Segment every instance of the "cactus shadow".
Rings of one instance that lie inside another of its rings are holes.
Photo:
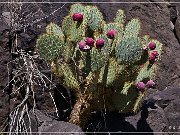
[[[147,122],[148,114],[149,116],[148,108],[155,108],[154,104],[147,102],[141,109],[140,113],[140,117],[137,121],[136,117],[137,118],[135,114],[131,113],[127,114],[123,114],[113,111],[115,112],[107,112],[106,114],[101,112],[98,112],[94,114],[91,116],[91,120],[89,121],[85,131],[88,132],[120,132],[116,134],[119,134],[125,132],[132,132],[134,135],[139,134],[134,132],[141,132],[141,134],[152,135],[153,135],[153,131]],[[128,117],[129,120],[130,118],[130,123],[126,118]]]

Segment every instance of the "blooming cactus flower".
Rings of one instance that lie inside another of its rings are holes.
[[[79,13],[74,13],[72,17],[74,21],[81,22],[83,19],[83,14]]]
[[[159,55],[157,51],[153,51],[150,53],[156,57]]]
[[[79,44],[79,49],[83,49],[86,45],[87,44],[83,41],[80,41]]]
[[[150,88],[154,87],[155,86],[155,82],[153,80],[149,80],[146,84],[147,87]]]
[[[146,89],[145,88],[145,84],[142,82],[138,82],[136,85],[137,89],[142,90]]]
[[[104,39],[97,39],[96,42],[96,47],[97,49],[101,49],[104,45],[105,42]]]
[[[93,38],[86,38],[86,42],[85,40],[86,44],[87,45],[91,47],[93,47],[94,43],[94,42]]]
[[[112,29],[108,31],[106,35],[107,35],[108,38],[113,39],[115,36],[117,32],[116,30]]]
[[[154,42],[150,42],[148,45],[148,47],[150,50],[154,50],[156,48],[156,44]]]
[[[155,61],[156,57],[155,55],[151,53],[149,57],[150,62],[151,61]]]
[[[79,41],[79,49],[84,52],[86,52],[91,49],[88,45],[86,45],[85,41],[81,41],[80,43]]]

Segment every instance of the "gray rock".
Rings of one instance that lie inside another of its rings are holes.
[[[48,133],[49,134],[51,135],[52,134],[54,135],[54,133],[58,134],[67,135],[84,135],[84,134],[81,128],[75,125],[68,123],[69,122],[58,121],[52,120],[54,121],[47,121],[40,126],[42,127],[39,127],[39,129],[40,135],[44,135]]]
[[[51,135],[52,134],[67,134],[65,135],[72,134],[78,135],[80,134],[84,135],[84,134],[81,128],[75,125],[71,124],[67,122],[60,121],[54,120],[39,110],[35,109],[33,112],[32,109],[29,113],[29,114],[31,121],[31,128],[32,132],[36,132],[41,135],[47,134]],[[26,127],[30,126],[29,124],[29,120],[27,116],[26,115],[25,120],[27,124]]]
[[[133,125],[136,129],[137,130],[136,132],[167,132],[168,130],[168,125],[169,127],[168,121],[165,114],[164,110],[162,108],[155,104],[154,109],[150,108],[146,108],[146,107],[142,109],[142,111],[137,114],[133,116],[126,117],[126,121]]]
[[[169,127],[171,132],[180,132],[180,99],[175,99],[177,100],[173,100],[165,109],[164,108],[166,116],[169,122]]]

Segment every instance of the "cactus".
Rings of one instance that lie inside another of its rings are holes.
[[[118,10],[116,17],[112,23],[105,23],[102,14],[96,6],[86,6],[79,4],[75,4],[71,6],[69,14],[65,17],[61,26],[51,23],[47,26],[46,33],[40,36],[37,41],[37,48],[41,56],[50,63],[53,73],[58,76],[61,82],[66,88],[72,90],[76,97],[76,102],[69,121],[82,127],[85,126],[91,111],[98,111],[103,110],[105,105],[107,110],[112,111],[117,110],[122,113],[137,112],[143,103],[144,97],[148,89],[156,83],[152,83],[157,70],[157,61],[159,60],[162,53],[162,45],[159,41],[152,39],[147,35],[141,37],[140,33],[141,27],[140,19],[131,19],[125,26],[125,15],[123,10]]]

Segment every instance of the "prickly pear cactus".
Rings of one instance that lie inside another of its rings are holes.
[[[152,39],[147,35],[140,37],[141,24],[139,19],[133,19],[125,24],[125,15],[123,10],[118,10],[117,14],[113,22],[107,24],[103,19],[102,14],[96,6],[86,6],[79,4],[75,4],[71,6],[69,14],[65,17],[61,26],[51,23],[47,26],[46,33],[40,36],[37,41],[37,49],[42,57],[50,63],[52,70],[59,78],[61,83],[68,89],[72,90],[75,94],[76,98],[76,102],[72,111],[70,122],[78,125],[84,127],[92,110],[93,111],[103,110],[105,105],[108,111],[117,110],[122,113],[137,112],[143,103],[144,97],[148,89],[155,86],[154,79],[157,69],[157,63],[162,53],[162,45],[159,41]]]

